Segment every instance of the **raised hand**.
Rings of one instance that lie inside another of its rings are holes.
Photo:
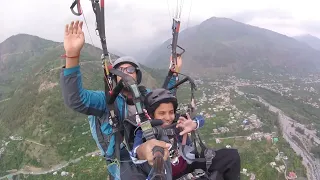
[[[70,25],[67,24],[65,27],[64,40],[64,48],[66,52],[66,56],[69,57],[74,57],[79,56],[81,50],[83,46],[85,41],[84,34],[82,30],[83,22],[75,21],[77,22],[72,21]]]
[[[181,56],[177,56],[177,63],[175,67],[175,72],[180,72],[180,71],[182,64],[182,57]],[[174,68],[172,66],[172,54],[170,57],[170,68]]]
[[[197,123],[191,119],[189,114],[187,112],[187,118],[180,116],[178,122],[177,120],[177,124],[176,127],[179,128],[183,129],[179,134],[179,135],[183,135],[188,133],[196,129],[197,127]]]
[[[167,142],[156,140],[157,139],[152,139],[145,142],[138,147],[137,150],[138,159],[143,160],[147,160],[150,165],[152,166],[153,164],[153,158],[154,158],[153,153],[153,149],[156,145],[157,146],[164,148],[164,160],[168,160],[167,159],[169,156],[169,149],[171,146],[171,144],[165,143]]]

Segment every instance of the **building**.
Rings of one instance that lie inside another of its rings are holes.
[[[297,178],[297,177],[296,173],[292,172],[289,172],[288,177],[287,175],[287,179],[293,180]]]

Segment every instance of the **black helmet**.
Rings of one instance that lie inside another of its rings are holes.
[[[155,89],[151,92],[146,95],[145,100],[145,105],[147,112],[148,110],[149,115],[153,117],[154,112],[158,107],[161,103],[169,103],[169,102],[173,103],[174,109],[175,113],[176,112],[178,105],[177,98],[173,95],[171,91],[161,88],[157,88],[159,89]]]
[[[132,65],[136,68],[137,78],[137,84],[140,84],[142,79],[142,73],[140,69],[140,67],[138,63],[133,57],[129,56],[124,56],[122,57],[121,57],[114,61],[113,65],[112,63],[113,68],[115,68],[115,69],[121,65],[121,64],[128,63]]]

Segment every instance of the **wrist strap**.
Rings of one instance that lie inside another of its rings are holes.
[[[63,58],[79,58],[80,55],[70,57],[65,54],[60,56]]]

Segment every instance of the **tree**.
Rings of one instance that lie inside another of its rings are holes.
[[[320,146],[315,146],[311,148],[311,153],[312,153],[316,156],[314,157],[320,158]]]
[[[305,134],[305,130],[299,127],[296,127],[295,130],[301,134]]]

